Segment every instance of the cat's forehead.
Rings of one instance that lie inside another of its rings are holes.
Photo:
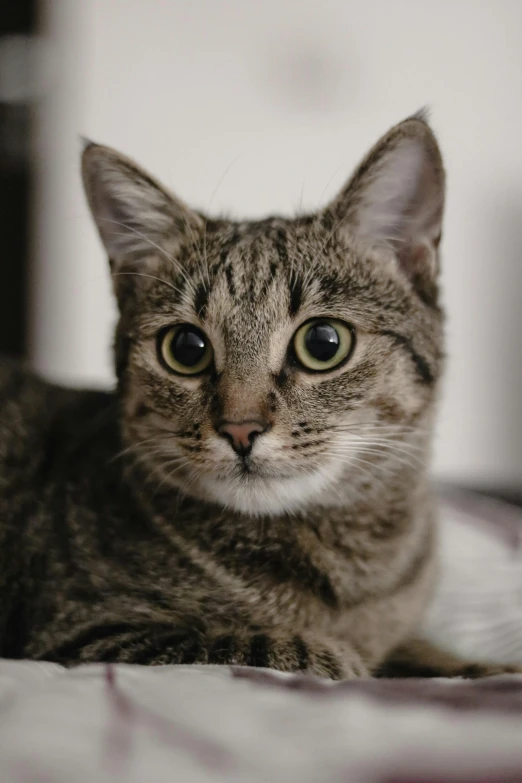
[[[207,244],[206,248],[206,261],[211,272],[215,274],[228,268],[238,276],[242,275],[252,277],[256,272],[265,278],[274,276],[277,271],[287,271],[298,266],[299,256],[305,249],[310,249],[320,230],[319,226],[313,231],[313,221],[289,220],[277,217],[273,217],[258,221],[246,221],[235,223],[218,223],[216,229],[208,231],[204,240]]]
[[[280,218],[270,218],[262,221],[240,223],[225,228],[209,236],[206,258],[210,284],[205,298],[199,288],[200,297],[199,308],[208,317],[232,321],[244,314],[247,318],[262,321],[288,316],[294,317],[303,304],[303,299],[312,282],[320,282],[320,269],[326,270],[332,267],[332,262],[325,251],[325,232],[323,226],[305,218],[291,221]],[[314,269],[314,277],[309,273]]]
[[[193,323],[220,335],[231,344],[254,334],[258,345],[262,338],[285,326],[303,318],[331,314],[341,300],[346,302],[346,285],[353,277],[347,248],[340,248],[330,229],[320,224],[317,219],[300,218],[292,220],[277,217],[255,222],[215,221],[199,239],[189,234],[185,246],[160,258],[161,268],[147,279],[136,313],[147,330],[165,327],[167,320]]]
[[[270,232],[248,230],[231,242],[215,243],[220,252],[208,256],[209,285],[205,296],[199,287],[197,305],[198,315],[206,326],[218,330],[230,348],[235,344],[246,347],[247,343],[260,345],[265,337],[289,318],[290,280],[292,276],[292,266],[286,249],[286,233],[281,229],[278,236]]]
[[[221,288],[224,283],[232,301],[237,304],[243,303],[246,296],[250,299],[262,297],[276,276],[286,278],[290,268],[290,262],[287,246],[291,240],[289,233],[283,226],[276,230],[258,228],[258,226],[238,226],[230,239],[221,242],[218,236],[214,252],[208,259],[210,273],[215,282],[216,289]]]

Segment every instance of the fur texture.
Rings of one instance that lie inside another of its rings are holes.
[[[438,146],[424,116],[418,115],[393,128],[373,149],[335,201],[316,215],[243,222],[210,219],[188,208],[127,159],[105,147],[87,143],[83,156],[83,176],[90,207],[108,254],[120,311],[115,347],[118,387],[115,395],[58,389],[5,362],[1,371],[0,645],[3,656],[49,659],[62,662],[119,661],[143,663],[208,662],[258,665],[341,678],[365,676],[377,670],[389,653],[411,633],[429,599],[435,575],[436,517],[428,479],[431,438],[443,356],[443,320],[437,293],[438,253],[444,198],[444,174]],[[311,318],[333,318],[350,325],[356,343],[348,359],[328,372],[310,372],[298,363],[292,343],[297,329]],[[158,358],[158,340],[169,326],[188,323],[202,330],[213,347],[213,362],[197,376],[172,374]],[[248,456],[237,454],[221,431],[222,422],[264,422]]]

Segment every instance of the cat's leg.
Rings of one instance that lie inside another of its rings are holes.
[[[522,673],[522,665],[492,664],[463,659],[423,639],[413,638],[403,643],[390,654],[374,674],[379,677],[450,677],[479,678],[508,673]]]
[[[230,632],[207,637],[188,634],[144,638],[136,645],[130,645],[126,656],[124,650],[116,656],[115,660],[151,665],[174,664],[208,664],[237,665],[270,668],[287,672],[304,672],[335,680],[351,679],[369,676],[368,670],[359,655],[348,645],[296,635],[288,637],[264,633],[241,634]],[[108,660],[103,654],[102,660]]]
[[[198,633],[189,629],[155,628],[130,629],[112,627],[109,632],[107,628],[90,629],[87,635],[68,642],[47,653],[44,657],[66,665],[91,662],[119,662],[146,665],[187,664],[208,664],[239,665],[270,668],[287,672],[303,672],[336,680],[349,679],[369,676],[368,670],[358,653],[345,643],[335,642],[303,635],[284,636],[280,634],[268,632],[240,632]]]
[[[286,637],[278,636],[267,633],[256,633],[249,636],[239,637],[233,635],[223,635],[216,637],[209,647],[207,653],[207,663],[231,664],[270,668],[288,672],[304,672],[335,680],[353,679],[369,676],[369,672],[360,655],[348,644],[330,640],[319,639],[305,635],[297,635]]]

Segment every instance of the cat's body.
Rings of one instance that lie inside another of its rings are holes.
[[[121,314],[116,335],[117,394],[60,390],[5,362],[0,367],[0,655],[72,662],[92,661],[238,663],[307,671],[337,678],[371,675],[414,630],[430,597],[435,577],[436,516],[428,478],[430,447],[442,360],[442,314],[437,301],[438,246],[442,216],[444,177],[437,145],[422,116],[399,124],[375,147],[340,197],[316,216],[240,223],[207,220],[175,199],[127,160],[107,149],[90,144],[84,154],[84,179],[91,208],[109,255]]]
[[[4,363],[0,371],[2,400],[16,387],[16,398],[3,405],[0,427],[2,437],[0,513],[2,518],[1,621],[1,655],[73,662],[96,660],[119,660],[144,663],[191,662],[231,662],[307,669],[333,677],[361,675],[372,669],[418,620],[432,582],[434,517],[425,486],[406,504],[398,492],[376,498],[376,509],[360,503],[349,514],[342,508],[284,517],[248,517],[188,498],[181,499],[150,483],[152,503],[141,505],[129,477],[144,483],[145,476],[130,469],[118,431],[119,411],[115,395],[59,389],[34,378],[24,370]]]

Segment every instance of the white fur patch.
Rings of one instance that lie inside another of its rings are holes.
[[[320,502],[320,498],[327,492],[333,492],[332,484],[340,478],[344,470],[343,464],[339,462],[330,462],[322,468],[311,473],[305,472],[299,476],[284,478],[244,477],[225,479],[217,479],[210,477],[201,480],[202,485],[213,500],[236,511],[253,516],[260,515],[275,515],[302,510],[313,502]]]
[[[249,515],[276,515],[301,511],[312,505],[333,506],[344,505],[361,497],[361,491],[367,497],[372,490],[367,489],[368,478],[372,480],[373,488],[378,491],[395,471],[405,466],[415,468],[425,458],[424,447],[415,431],[406,433],[400,425],[380,426],[369,422],[360,424],[361,430],[338,435],[330,444],[328,456],[324,456],[319,467],[293,465],[282,460],[280,449],[269,437],[255,445],[254,454],[257,461],[253,470],[259,470],[260,475],[227,475],[227,469],[237,467],[235,459],[229,452],[229,445],[217,440],[213,447],[217,473],[204,473],[197,482],[204,493],[212,500],[236,511]],[[224,474],[219,475],[218,464],[223,469],[223,462],[227,466]],[[289,470],[295,471],[295,475],[283,474]]]

